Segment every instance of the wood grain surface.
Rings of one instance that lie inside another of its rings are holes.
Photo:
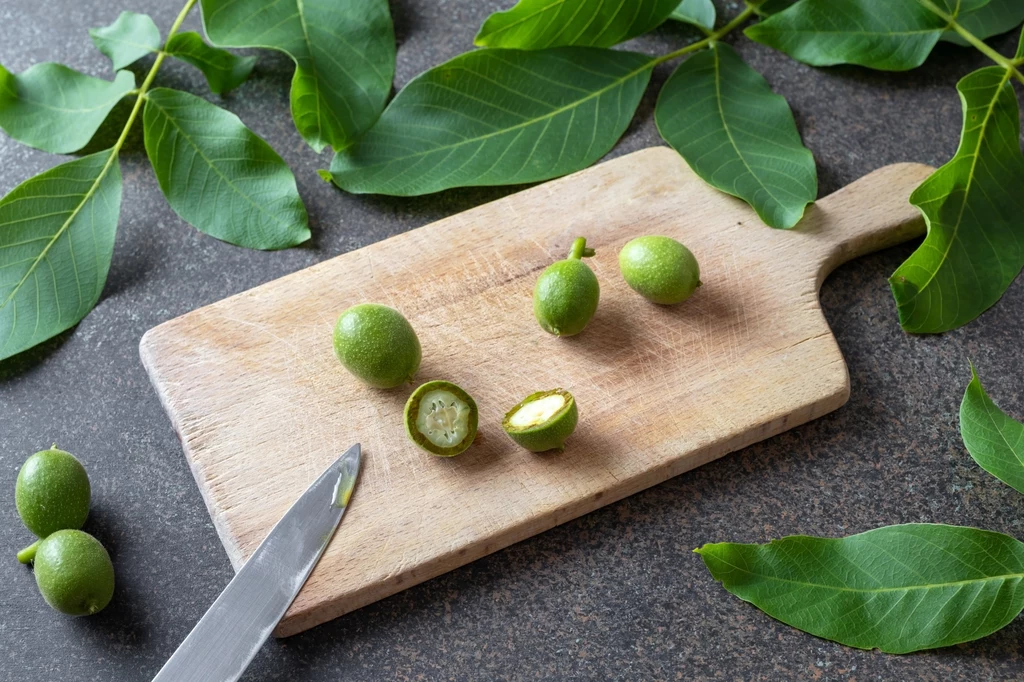
[[[355,441],[363,444],[364,468],[350,510],[326,553],[275,634],[289,636],[377,600],[835,409],[850,395],[846,365],[817,302],[819,285],[831,270],[848,259],[916,237],[925,227],[907,197],[932,169],[911,163],[885,167],[815,204],[795,231],[770,230],[744,203],[707,187],[670,149],[652,147],[341,256],[162,324],[142,338],[141,357],[181,439],[189,463],[232,564],[238,569],[288,507],[332,460]],[[402,410],[413,385],[385,391],[364,387],[342,368],[332,353],[332,323],[343,309],[360,302],[383,302],[405,313],[424,346],[417,382],[444,378],[473,394],[480,409],[480,432],[474,447],[455,459],[434,458],[413,447],[404,434]],[[532,317],[531,289],[542,268],[565,255],[576,236],[585,236],[598,254],[588,261],[601,282],[601,301],[593,322],[581,335],[560,340],[543,332]],[[649,304],[628,288],[617,271],[617,252],[627,240],[643,234],[669,235],[687,244],[701,263],[703,285],[688,302],[671,308]],[[499,426],[505,411],[531,392],[556,387],[570,389],[579,404],[580,422],[564,453],[532,454],[515,447]]]

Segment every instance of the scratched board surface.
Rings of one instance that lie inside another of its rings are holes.
[[[767,229],[745,204],[705,186],[671,150],[654,147],[341,256],[168,322],[146,333],[141,346],[142,359],[183,443],[186,456],[232,563],[238,569],[294,500],[341,451],[360,441],[364,454],[363,474],[342,527],[275,634],[285,637],[360,607],[721,456],[838,408],[850,392],[845,363],[818,305],[818,289],[826,274],[844,260],[920,235],[924,224],[906,198],[931,169],[909,163],[881,169],[813,206],[797,230]],[[348,306],[370,300],[399,308],[416,328],[424,350],[417,382],[445,378],[468,390],[480,407],[480,435],[472,448],[453,460],[428,456],[406,440],[402,412],[412,386],[385,391],[364,387],[343,369],[332,354],[331,333],[336,316]],[[591,325],[577,337],[558,339],[543,333],[532,316],[531,293],[537,274],[551,262],[564,257],[576,236],[586,236],[598,255],[588,261],[601,282],[601,302]],[[666,234],[686,243],[701,262],[703,285],[688,302],[671,308],[648,304],[628,288],[618,274],[617,252],[626,241],[641,234]],[[572,391],[580,408],[580,424],[563,453],[533,454],[516,448],[500,429],[504,413],[530,392],[557,387]]]

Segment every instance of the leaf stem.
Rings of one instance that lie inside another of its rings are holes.
[[[748,4],[744,11],[722,27],[710,33],[708,37],[684,47],[680,49],[657,58],[654,62],[654,66],[705,48],[717,41],[741,25],[755,13],[755,7]]]
[[[159,69],[168,54],[162,48],[157,54],[153,64],[142,83],[138,88],[132,91],[137,97],[120,136],[111,149],[109,157],[94,186],[98,186],[110,168],[116,160],[136,120],[141,109],[147,93]],[[166,44],[177,33],[188,14],[196,4],[197,0],[187,0],[186,4],[178,14],[167,35]]]
[[[1024,84],[1024,75],[1017,68],[1020,62],[1019,60],[1012,60],[1002,55],[957,22],[956,17],[949,14],[937,6],[930,0],[917,0],[921,5],[944,20],[948,22],[950,28],[964,38],[968,43],[994,62],[1008,70],[1012,76]]]
[[[591,257],[595,255],[594,249],[586,247],[586,239],[581,237],[574,240],[569,254],[567,259],[574,259],[578,260],[585,257]]]
[[[19,562],[26,565],[33,563],[38,547],[42,540],[38,540],[24,548],[17,553],[17,558]]]
[[[167,55],[166,50],[162,49],[157,52],[156,57],[142,84],[137,90],[137,98],[134,106],[127,120],[121,135],[112,149],[112,157],[121,149],[141,109],[147,93],[161,66]],[[179,13],[168,32],[164,45],[170,41],[180,28],[186,17],[198,0],[187,0],[186,4]]]
[[[136,100],[123,129],[121,134],[110,151],[110,155],[94,186],[98,186],[100,182],[105,176],[111,166],[116,160],[140,112],[147,93],[153,82],[167,54],[163,49],[157,51],[157,55],[148,73],[140,86],[132,92],[136,95]],[[197,0],[187,0],[186,4],[179,13],[169,31],[164,46],[177,33],[188,14],[196,4]]]

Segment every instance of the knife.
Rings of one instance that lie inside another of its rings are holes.
[[[331,465],[303,494],[278,522],[156,676],[152,682],[233,682],[238,680],[293,601],[329,543],[345,512],[360,469],[361,449],[357,443]]]

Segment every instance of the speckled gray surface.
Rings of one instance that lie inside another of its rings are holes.
[[[792,533],[841,535],[892,523],[920,521],[974,525],[1023,536],[1024,498],[977,468],[964,450],[957,433],[957,407],[974,359],[992,396],[1008,413],[1024,417],[1024,346],[1021,333],[1024,284],[1016,282],[998,306],[964,329],[938,337],[912,338],[900,331],[885,279],[912,250],[911,244],[848,263],[824,283],[822,303],[850,367],[853,397],[847,406],[822,419],[740,452],[302,635],[266,646],[244,679],[253,682],[296,680],[780,680],[1024,680],[1024,619],[977,643],[902,658],[854,650],[796,632],[723,592],[689,550],[707,541],[762,541]],[[313,245],[280,253],[256,253],[222,244],[187,227],[166,207],[136,135],[122,159],[126,191],[112,269],[103,299],[78,329],[0,366],[0,492],[0,615],[0,680],[149,680],[232,575],[179,447],[137,357],[142,332],[174,316],[333,256],[503,195],[508,189],[461,190],[416,200],[347,196],[322,183],[313,171],[329,163],[304,146],[288,117],[289,60],[262,52],[252,80],[222,102],[268,140],[293,167],[312,219]],[[818,160],[823,195],[884,164],[908,159],[939,165],[954,152],[961,122],[956,79],[987,62],[974,52],[943,45],[924,68],[908,74],[882,74],[849,68],[815,70],[742,40],[739,51],[792,103],[804,138]],[[117,564],[118,590],[112,606],[92,619],[69,620],[44,607],[29,572],[12,555],[31,539],[16,517],[12,486],[24,457],[54,441],[80,455],[93,477],[95,508],[86,528],[107,543]],[[166,29],[179,3],[131,0],[122,5],[96,0],[7,0],[0,4],[0,62],[15,72],[41,61],[58,60],[95,75],[108,75],[108,63],[90,44],[85,28],[110,23],[122,8],[149,13]],[[474,32],[489,12],[512,3],[505,0],[392,0],[400,46],[397,86],[428,67],[469,48]],[[57,159],[0,138],[0,193],[55,163]],[[636,120],[612,155],[660,144],[651,118],[655,93],[669,72],[660,68]],[[636,49],[658,53],[687,39],[687,30],[671,26],[633,44]],[[210,96],[203,83],[184,65],[168,65],[160,81]],[[1015,41],[1008,35],[992,43],[1006,53]]]

